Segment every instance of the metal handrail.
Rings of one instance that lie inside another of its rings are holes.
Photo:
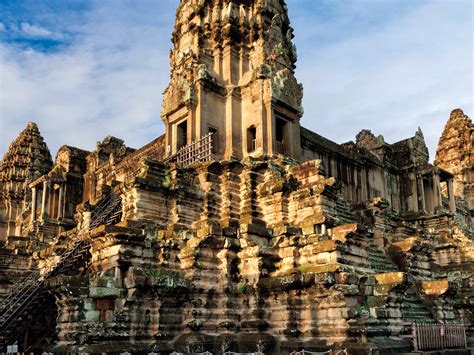
[[[285,145],[283,141],[279,142],[281,141],[276,141],[275,143],[276,151],[279,155],[280,154],[284,155],[285,153]]]
[[[42,270],[35,270],[28,274],[20,283],[20,287],[13,290],[2,304],[2,308],[0,316],[0,331],[6,331],[6,334],[3,334],[3,338],[11,332],[6,325],[16,316],[22,313],[22,310],[30,304],[34,298],[38,296],[37,292],[43,285],[46,279],[58,271],[73,254],[83,252],[83,242],[87,239],[89,232],[89,226],[96,221],[93,217],[88,225],[83,226],[78,232],[76,242],[74,248],[61,250],[55,255],[60,258],[53,257],[48,260]],[[95,218],[103,218],[102,213],[109,208],[111,204],[117,201],[112,194],[100,202],[94,210]]]
[[[34,270],[29,273],[21,280],[20,284],[23,285],[23,288],[17,289],[12,290],[8,296],[3,300],[0,306],[0,310],[5,305],[10,302],[9,300],[14,297],[24,289],[26,288],[31,281],[36,279],[41,276],[41,271],[37,270]],[[108,205],[109,199],[105,198],[96,206],[94,210],[97,211],[97,210],[102,211],[106,209]],[[78,233],[78,241],[83,240],[89,229],[89,226],[83,226],[81,230]],[[51,266],[50,264],[54,263],[54,259],[50,259],[45,263],[47,264],[43,267],[43,271],[46,267],[46,271]],[[61,259],[66,253],[69,249],[64,249],[56,254]],[[0,313],[0,320],[2,315]]]
[[[415,351],[432,350],[439,350],[461,348],[467,348],[467,343],[466,330],[464,324],[448,323],[412,323],[412,329],[413,343]]]

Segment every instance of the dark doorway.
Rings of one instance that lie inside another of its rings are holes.
[[[252,126],[247,129],[247,150],[250,154],[250,152],[254,152],[256,149],[256,130],[255,126]]]
[[[285,120],[277,117],[276,120],[276,135],[275,139],[276,143],[276,149],[277,153],[281,154],[285,154],[285,146],[287,135],[287,130],[288,122]]]
[[[177,149],[178,149],[186,145],[187,145],[187,120],[186,120],[177,125]]]

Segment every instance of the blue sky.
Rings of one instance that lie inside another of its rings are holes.
[[[54,156],[60,145],[67,144],[90,150],[106,135],[114,135],[125,140],[128,145],[137,148],[163,133],[164,128],[160,120],[161,94],[169,78],[168,54],[177,0],[0,0],[0,156],[4,154],[9,144],[29,121],[36,121]],[[298,50],[297,76],[304,86],[304,116],[301,124],[339,143],[352,140],[361,129],[367,128],[393,142],[413,135],[418,126],[422,128],[433,158],[439,136],[451,110],[460,107],[472,118],[473,106],[473,6],[471,0],[287,0]]]

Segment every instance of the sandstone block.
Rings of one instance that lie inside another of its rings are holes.
[[[406,279],[406,274],[403,272],[389,272],[387,273],[383,273],[374,275],[377,285],[397,285],[403,283]]]
[[[422,281],[419,283],[419,287],[422,293],[427,296],[439,296],[447,292],[449,288],[449,283],[447,279],[443,279],[445,280]]]
[[[121,291],[121,289],[110,287],[90,287],[89,292],[89,296],[92,298],[113,297],[120,297]]]

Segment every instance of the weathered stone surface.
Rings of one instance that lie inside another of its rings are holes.
[[[474,126],[470,118],[460,109],[453,110],[440,138],[436,156],[435,165],[436,165],[448,171],[454,175],[454,194],[460,198],[464,197],[471,208],[474,208],[474,178],[472,173],[474,164],[474,145],[473,138]]]
[[[258,1],[238,2],[226,0],[220,2],[206,1],[182,1],[178,7],[172,40],[173,48],[170,54],[171,70],[170,83],[164,93],[162,117],[166,127],[165,145],[169,147],[166,156],[175,154],[183,144],[194,142],[209,132],[214,133],[213,154],[218,160],[255,156],[283,154],[298,159],[300,154],[299,137],[299,120],[302,114],[302,101],[303,89],[294,76],[296,50],[292,42],[293,34],[285,3],[281,1],[264,2]],[[273,119],[278,115],[280,121]]]
[[[448,291],[449,287],[449,281],[447,280],[434,280],[432,281],[421,281],[420,284],[420,288],[423,293],[424,294],[428,296],[439,296],[443,294]]]
[[[52,165],[51,156],[48,148],[42,137],[36,124],[30,121],[27,126],[11,144],[0,165],[0,185],[2,194],[0,198],[0,239],[5,241],[7,236],[14,235],[20,235],[21,231],[16,231],[16,219],[24,213],[26,214],[31,211],[31,205],[29,205],[31,198],[31,190],[27,187],[33,180],[50,171]]]
[[[283,1],[188,1],[182,1],[178,7],[171,57],[172,71],[170,84],[165,91],[162,116],[167,132],[137,151],[127,147],[122,140],[108,136],[90,152],[66,146],[60,149],[53,165],[35,125],[29,125],[5,156],[1,172],[2,199],[0,240],[9,240],[0,247],[0,294],[2,298],[31,268],[44,274],[48,264],[59,262],[62,251],[73,249],[80,237],[88,241],[86,253],[76,260],[61,260],[72,265],[67,271],[47,277],[42,323],[31,317],[17,330],[20,342],[35,343],[38,351],[75,352],[219,352],[226,351],[282,353],[302,348],[313,351],[345,346],[355,353],[370,353],[375,347],[383,351],[410,351],[411,322],[454,322],[466,324],[470,343],[473,335],[474,253],[470,191],[472,163],[472,123],[462,112],[454,110],[441,139],[435,166],[430,163],[421,129],[413,137],[391,144],[367,130],[360,131],[355,141],[340,145],[299,127],[302,89],[294,77],[295,54],[286,6]],[[211,160],[184,165],[174,160],[178,143],[190,143],[212,128],[216,146]],[[28,326],[34,330],[31,341],[25,336]],[[21,202],[12,214],[11,204],[13,200]],[[36,208],[28,210],[30,200]]]

